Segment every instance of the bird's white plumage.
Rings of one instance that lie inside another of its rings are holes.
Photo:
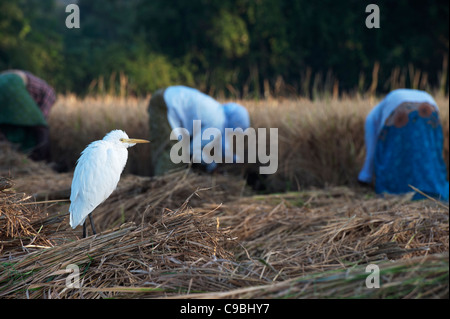
[[[83,224],[87,216],[99,205],[108,198],[115,189],[120,179],[120,176],[126,164],[128,155],[127,148],[136,144],[122,142],[123,139],[128,139],[127,134],[120,130],[114,130],[109,133],[101,140],[93,142],[82,152],[80,157],[77,162],[72,183],[70,200],[71,204],[69,209],[70,215],[70,226],[74,228],[79,225]]]

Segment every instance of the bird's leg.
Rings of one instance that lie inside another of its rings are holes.
[[[94,235],[96,234],[96,232],[94,224],[92,217],[92,214],[89,214],[89,217],[92,230]]]
[[[86,228],[86,220],[83,224],[83,238],[86,238],[87,237]]]

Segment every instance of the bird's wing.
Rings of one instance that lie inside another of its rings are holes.
[[[72,185],[70,200],[71,204],[69,209],[70,213],[70,225],[74,228],[83,223],[87,216],[100,204],[109,197],[116,187],[120,177],[121,170],[115,169],[114,161],[113,150],[108,144],[103,141],[97,141],[92,143],[83,151],[75,169]]]

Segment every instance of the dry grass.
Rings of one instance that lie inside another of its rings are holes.
[[[56,298],[86,298],[113,297],[120,293],[139,285],[138,291],[147,293],[151,296],[160,296],[203,291],[204,286],[214,290],[224,290],[237,287],[230,283],[232,275],[231,253],[222,248],[221,242],[227,240],[227,230],[218,229],[215,223],[194,213],[184,204],[178,211],[166,214],[161,220],[153,224],[137,226],[127,223],[118,228],[87,239],[72,241],[54,247],[41,250],[3,262],[0,281],[6,284],[0,293],[4,297],[11,296],[33,298],[51,297]],[[68,274],[64,271],[69,264],[76,264],[82,271],[82,286],[88,289],[67,289],[65,282]]]
[[[387,284],[384,288],[382,283],[379,288],[367,289],[365,283],[368,273],[363,266],[334,271],[328,271],[312,275],[294,278],[271,284],[241,288],[223,292],[195,294],[176,296],[176,298],[252,298],[256,299],[271,298],[291,299],[296,298],[375,298],[432,298],[436,299],[447,298],[449,294],[448,285],[444,283],[449,280],[448,269],[448,254],[429,255],[430,256],[399,260],[394,262],[390,261],[379,264],[381,280]]]
[[[76,161],[84,148],[93,141],[101,139],[109,132],[114,129],[124,129],[130,137],[149,139],[147,104],[149,99],[120,98],[107,96],[100,98],[89,97],[82,100],[72,95],[66,97],[59,96],[56,103],[51,112],[49,121],[52,146],[53,160],[69,170],[73,169]],[[142,175],[149,175],[149,145],[141,145],[142,147],[132,149],[129,153],[129,158],[127,166],[127,172],[138,173]]]
[[[31,160],[24,154],[20,153],[16,150],[15,150],[11,144],[5,141],[0,141],[0,176],[7,177],[14,177],[34,175],[39,175],[53,172],[48,166],[42,163],[35,162]]]
[[[11,180],[0,177],[0,185],[4,185],[0,189],[0,255],[6,251],[10,252],[18,248],[24,250],[28,248],[52,245],[42,230],[43,226],[40,222],[42,215],[40,209],[31,196],[24,193],[17,193],[9,189],[14,186]]]
[[[0,257],[0,297],[5,298],[225,298],[385,298],[448,298],[448,261],[449,233],[448,206],[429,200],[410,202],[410,196],[379,198],[366,189],[337,187],[281,194],[245,196],[242,180],[233,177],[201,175],[184,170],[159,178],[140,177],[125,175],[118,188],[109,199],[94,211],[95,223],[102,233],[80,240],[81,229],[72,230],[68,225],[68,203],[24,203],[24,194],[16,191],[27,189],[49,194],[59,190],[47,190],[38,187],[39,179],[32,184],[33,175],[25,175],[14,180],[15,188],[3,191],[0,200],[1,211],[30,223],[0,223],[0,231],[10,236],[2,239],[2,253]],[[378,264],[382,273],[381,288],[368,290],[365,286],[367,264]],[[67,268],[70,263],[80,267],[81,288],[66,288]],[[46,176],[46,183],[59,180],[60,185],[70,185],[71,175],[51,173]],[[32,242],[37,232],[45,242]],[[24,231],[31,224],[30,233]]]
[[[410,202],[408,197],[385,199],[376,198],[371,195],[353,191],[347,188],[334,188],[329,189],[271,196],[260,199],[256,198],[247,199],[248,205],[240,201],[239,206],[223,207],[234,211],[220,218],[223,224],[233,223],[232,234],[240,239],[250,255],[263,261],[266,276],[274,278],[291,278],[296,275],[320,272],[332,269],[339,269],[355,263],[369,263],[377,260],[406,258],[421,255],[448,252],[448,209],[443,209],[429,202]],[[238,256],[244,257],[244,253]]]
[[[355,185],[356,177],[362,165],[364,158],[364,131],[364,120],[372,104],[368,101],[360,100],[318,101],[300,100],[298,101],[271,101],[263,111],[261,105],[249,105],[253,123],[260,127],[277,127],[279,132],[279,168],[277,174],[268,177],[269,191],[294,190],[300,187],[334,185]]]
[[[380,99],[345,98],[340,100],[319,100],[313,102],[309,100],[276,100],[257,102],[241,102],[249,108],[253,127],[277,127],[279,131],[279,168],[277,173],[268,177],[269,191],[295,190],[303,187],[318,186],[355,185],[357,181],[357,176],[363,164],[365,155],[364,138],[364,125],[366,116]],[[444,161],[448,164],[449,134],[449,98],[437,98],[437,103],[440,107],[442,123],[445,137],[444,148]]]

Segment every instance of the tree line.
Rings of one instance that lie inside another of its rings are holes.
[[[61,93],[72,92],[77,94],[106,93],[121,95],[146,95],[161,87],[176,84],[183,84],[196,87],[213,95],[240,98],[262,98],[270,96],[302,96],[314,98],[321,95],[364,94],[384,93],[397,87],[408,87],[448,92],[449,3],[443,0],[376,0],[372,1],[350,0],[343,1],[327,0],[312,1],[302,0],[94,0],[0,0],[0,69],[13,68],[27,69],[44,78]],[[70,3],[77,3],[80,11],[80,29],[68,29],[65,24],[66,17],[65,6]],[[365,22],[367,15],[365,8],[370,2],[378,5],[380,12],[380,28],[367,29]]]

